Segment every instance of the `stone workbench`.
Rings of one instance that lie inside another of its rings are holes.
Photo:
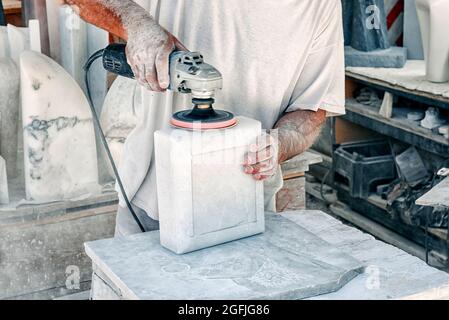
[[[440,298],[449,287],[449,275],[426,265],[423,261],[342,223],[320,211],[290,211],[281,216],[267,213],[267,230],[265,234],[180,256],[175,255],[159,246],[157,232],[136,235],[121,239],[109,239],[86,243],[86,252],[93,262],[94,271],[91,295],[92,299],[236,299],[262,298],[299,299],[303,298],[322,299],[393,299],[413,297]]]

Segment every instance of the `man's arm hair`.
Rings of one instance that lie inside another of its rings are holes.
[[[127,25],[132,21],[136,22],[142,19],[146,20],[152,17],[145,10],[132,0],[62,0],[58,1],[70,5],[82,19],[100,28],[105,30],[122,39],[127,40],[128,36]]]
[[[279,147],[279,163],[286,161],[305,151],[310,148],[319,136],[320,133],[326,120],[326,111],[320,109],[317,111],[300,110],[285,114],[277,123],[275,127],[278,131]]]

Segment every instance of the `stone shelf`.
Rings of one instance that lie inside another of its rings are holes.
[[[415,145],[430,152],[443,155],[449,154],[449,140],[443,136],[432,132],[432,131],[421,127],[412,121],[408,120],[406,116],[405,108],[394,108],[392,118],[386,118],[380,115],[378,108],[361,104],[354,99],[346,99],[346,109],[347,113],[344,117],[345,119],[369,129],[404,142]]]
[[[392,93],[415,101],[440,107],[445,109],[449,109],[449,83],[433,83],[426,80],[425,75],[425,65],[424,61],[416,60],[409,60],[403,68],[399,69],[377,68],[372,68],[350,67],[346,68],[346,76],[351,79],[381,90],[387,91]]]

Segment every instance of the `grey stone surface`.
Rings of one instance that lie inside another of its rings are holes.
[[[345,286],[341,290],[312,298],[316,300],[341,300],[368,299],[373,300],[402,299],[429,290],[439,291],[449,285],[449,274],[429,266],[422,260],[386,243],[377,240],[372,236],[357,229],[344,224],[338,220],[320,211],[305,210],[300,212],[296,211],[283,214],[286,218],[290,219],[334,246],[358,259],[365,267],[364,272]]]
[[[424,95],[430,94],[439,98],[449,101],[449,83],[432,83],[426,79],[426,63],[422,60],[409,60],[404,67],[400,69],[382,68],[350,67],[346,69],[349,74],[352,75],[360,76],[375,80],[378,80],[397,87],[400,89],[403,88],[407,90],[411,90],[416,91],[415,94]]]
[[[85,248],[94,265],[112,282],[121,297],[128,299],[298,299],[310,297],[338,290],[361,272],[363,265],[349,255],[345,254],[295,223],[278,215],[270,213],[266,216],[266,232],[260,235],[179,256],[163,248],[159,243],[159,232],[153,232],[131,236],[124,239],[109,239],[86,243]],[[91,296],[101,299],[95,292]]]
[[[442,207],[449,208],[449,178],[446,178],[427,193],[416,201],[416,204],[424,206],[438,207]]]
[[[349,46],[345,46],[345,62],[347,67],[364,67],[387,68],[403,68],[407,60],[407,49],[400,47],[391,47],[388,49],[382,50],[378,50],[367,52],[360,51],[353,48]]]
[[[85,254],[83,248],[84,242],[113,236],[114,231],[116,206],[106,206],[88,210],[74,209],[64,213],[51,211],[31,216],[17,213],[15,214],[19,216],[16,222],[2,217],[8,213],[0,213],[0,299],[49,299],[68,294],[78,293],[89,289],[92,272],[92,265],[89,258]]]
[[[366,52],[382,49],[387,49],[390,47],[387,28],[384,0],[342,0],[343,10],[344,31],[345,39],[345,45],[351,46],[354,49]]]
[[[19,119],[20,97],[19,93],[20,85],[20,75],[19,70],[16,65],[11,59],[1,58],[0,61],[0,123],[0,154],[5,159],[9,178],[14,178],[17,174],[17,159],[18,145]]]

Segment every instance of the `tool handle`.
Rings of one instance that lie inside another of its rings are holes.
[[[135,76],[130,65],[128,64],[126,54],[126,44],[114,43],[116,44],[111,44],[104,49],[103,56],[103,67],[108,71],[121,76],[133,79],[135,78]]]
[[[135,76],[130,65],[128,64],[126,54],[126,44],[116,43],[108,45],[104,50],[103,55],[103,67],[108,71],[121,76],[133,79],[135,79]],[[171,65],[178,56],[179,52],[175,49],[171,54],[169,60]]]

